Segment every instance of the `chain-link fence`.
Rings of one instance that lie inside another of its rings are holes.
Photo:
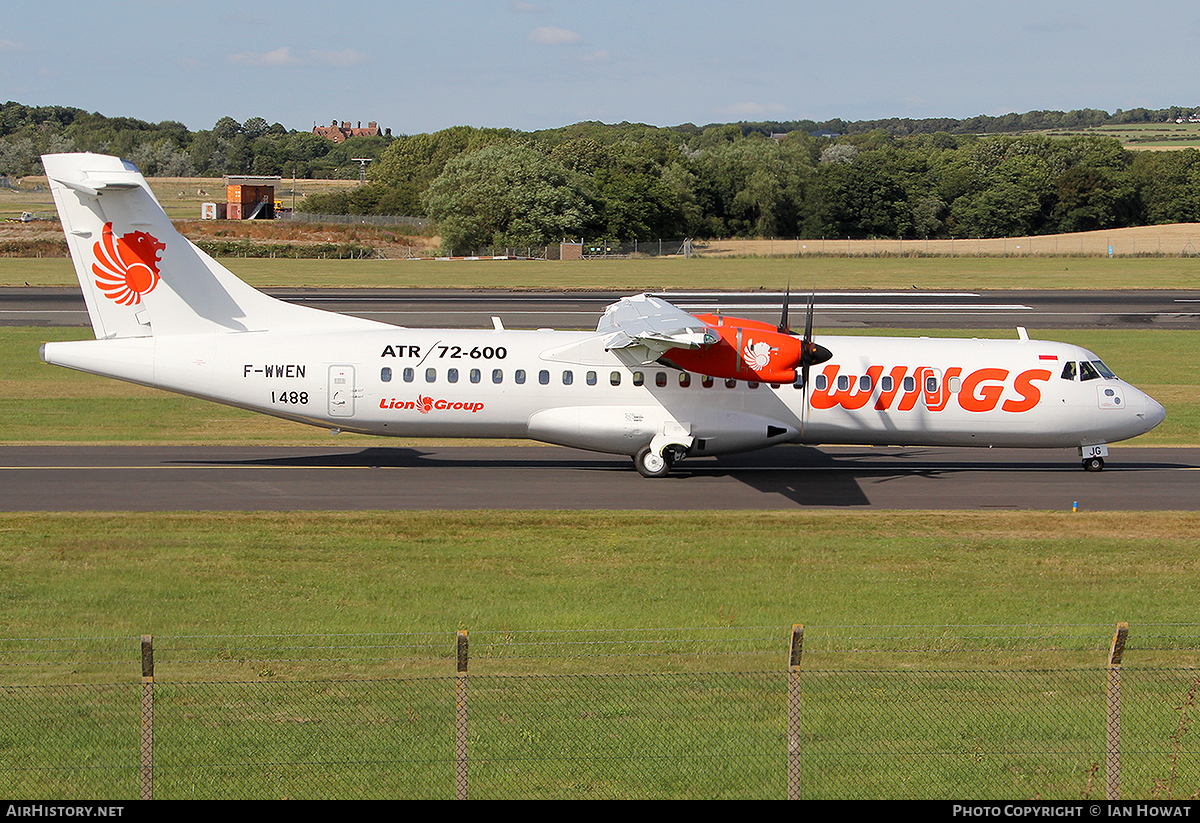
[[[928,257],[951,258],[1029,258],[1138,257],[1175,258],[1200,256],[1200,228],[1188,224],[1149,229],[1028,237],[935,239],[859,238],[768,238],[756,237],[655,239],[620,241],[598,238],[585,238],[539,247],[490,246],[473,249],[450,249],[445,254],[457,258],[508,258],[590,260],[671,257],[852,258],[906,258]]]
[[[0,641],[0,673],[25,683],[0,687],[0,794],[8,798],[685,798],[1170,799],[1192,797],[1200,787],[1200,748],[1192,729],[1200,680],[1193,627],[1145,627],[1141,645],[1097,627],[1025,635],[1008,626],[995,631],[808,629],[724,629],[662,632],[480,633],[482,637],[417,635],[265,638],[167,638],[109,641]],[[141,658],[141,677],[113,678],[113,666],[135,671]]]

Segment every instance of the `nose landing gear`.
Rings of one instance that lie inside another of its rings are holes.
[[[1108,456],[1108,450],[1106,444],[1093,444],[1079,447],[1079,452],[1082,462],[1083,467],[1086,471],[1093,472],[1099,472],[1103,470],[1105,461],[1104,458]]]

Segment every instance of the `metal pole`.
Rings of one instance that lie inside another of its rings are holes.
[[[464,800],[468,799],[469,780],[468,747],[468,694],[467,689],[468,647],[467,632],[461,629],[457,634],[456,716],[456,799]]]
[[[140,748],[141,760],[140,799],[149,800],[153,798],[153,755],[154,741],[153,718],[153,685],[154,669],[152,639],[151,635],[142,635],[141,640],[142,687]]]
[[[800,761],[800,664],[803,642],[803,624],[795,624],[792,631],[788,675],[788,707],[787,712],[788,734],[787,791],[789,800],[800,799],[801,778]]]
[[[1121,622],[1117,624],[1110,650],[1107,689],[1107,740],[1106,763],[1106,800],[1119,800],[1120,793],[1121,703],[1121,664],[1128,632],[1128,623]]]

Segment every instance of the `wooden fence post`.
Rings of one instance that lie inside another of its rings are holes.
[[[141,759],[140,786],[140,798],[146,801],[153,798],[154,715],[153,694],[154,667],[152,637],[144,634],[141,638],[141,655],[142,675],[140,751]]]
[[[1119,800],[1120,792],[1121,705],[1121,665],[1128,632],[1128,623],[1122,622],[1117,624],[1110,650],[1107,678],[1107,715],[1106,719],[1107,733],[1106,756],[1106,800]]]
[[[456,716],[456,799],[464,800],[468,799],[469,780],[468,765],[468,694],[467,690],[468,648],[467,632],[461,629],[457,634]]]
[[[795,624],[792,630],[788,676],[788,703],[787,712],[788,734],[787,795],[789,800],[799,799],[801,782],[800,775],[800,665],[802,651],[804,627],[800,624]]]

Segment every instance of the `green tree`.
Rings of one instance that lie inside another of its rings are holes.
[[[695,161],[701,180],[698,190],[707,202],[710,228],[719,233],[754,236],[786,236],[796,234],[800,207],[812,170],[810,153],[803,142],[790,140],[779,142],[755,133],[749,137],[730,143],[718,144],[701,152]]]
[[[422,196],[433,180],[441,175],[449,161],[466,153],[473,152],[489,145],[512,140],[517,132],[499,129],[478,129],[460,126],[433,133],[395,139],[383,153],[379,161],[370,171],[371,181],[397,189],[395,202],[406,205],[403,214],[424,215]]]
[[[1131,165],[1130,174],[1142,206],[1141,221],[1150,224],[1158,224],[1200,221],[1200,151],[1190,148],[1177,151],[1137,153]]]
[[[429,186],[423,197],[425,213],[437,221],[445,248],[462,250],[495,245],[539,245],[578,235],[592,215],[579,178],[541,152],[526,144],[501,143],[450,160],[442,173]]]

